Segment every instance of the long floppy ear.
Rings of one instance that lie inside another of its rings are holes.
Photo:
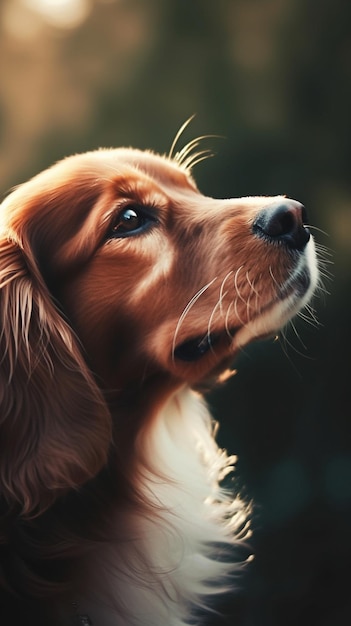
[[[63,492],[76,488],[94,476],[106,462],[111,438],[111,421],[109,412],[101,394],[85,362],[74,334],[56,308],[34,260],[26,258],[16,242],[3,238],[0,242],[0,498],[5,500],[8,506],[20,507],[24,515],[34,515],[48,507]]]

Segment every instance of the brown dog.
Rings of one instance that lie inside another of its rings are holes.
[[[274,334],[309,301],[318,281],[314,242],[305,224],[305,211],[300,203],[280,196],[217,200],[201,195],[189,171],[198,157],[186,150],[171,158],[130,149],[104,149],[65,159],[16,189],[0,206],[0,280],[1,344],[0,391],[0,477],[2,520],[2,544],[6,546],[0,579],[4,594],[18,593],[20,597],[56,598],[59,623],[66,624],[76,609],[81,619],[99,626],[185,626],[198,606],[206,606],[206,596],[231,585],[230,574],[236,569],[224,554],[240,538],[236,530],[243,527],[245,507],[219,486],[234,461],[215,444],[211,419],[200,396],[191,389],[221,375],[238,352],[247,342]]]

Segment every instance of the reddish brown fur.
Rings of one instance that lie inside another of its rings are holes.
[[[82,527],[77,528],[77,505],[65,512],[64,494],[73,494],[82,484],[91,501],[104,501],[100,517],[106,519],[108,498],[137,499],[123,465],[134,462],[134,435],[173,391],[185,383],[197,384],[206,377],[223,370],[241,346],[233,343],[225,329],[233,331],[260,315],[277,300],[278,290],[294,267],[295,260],[283,247],[273,246],[252,235],[252,223],[259,210],[273,202],[271,198],[217,200],[202,196],[186,168],[156,155],[129,150],[108,150],[69,158],[15,190],[1,207],[0,278],[1,335],[0,402],[0,480],[2,509],[6,512],[1,530],[2,542],[10,541],[8,529],[14,519],[25,520],[27,538],[38,561],[58,552],[70,556],[85,550],[86,542],[78,537],[95,533],[100,519],[98,507],[86,514]],[[119,210],[132,203],[154,206],[159,224],[144,235],[106,241],[106,234]],[[211,352],[193,364],[174,360],[173,348],[182,342],[207,333],[210,319],[210,333],[221,333],[221,339]],[[3,574],[4,585],[41,594],[51,584],[27,564],[27,573],[8,581],[6,567]],[[105,466],[124,474],[125,488],[111,487],[106,477]],[[31,539],[31,524],[41,532],[48,520],[52,528],[42,546]],[[209,285],[177,328],[178,322],[187,304],[204,286]],[[18,542],[19,560],[26,561],[24,545]]]

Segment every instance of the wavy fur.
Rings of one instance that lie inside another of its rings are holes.
[[[68,158],[11,192],[0,208],[0,539],[0,607],[12,606],[8,623],[14,625],[17,598],[34,604],[38,619],[45,607],[47,624],[69,625],[72,619],[101,626],[183,626],[194,622],[197,608],[211,606],[212,596],[230,588],[241,563],[235,563],[234,548],[247,536],[247,506],[221,486],[226,475],[232,471],[235,459],[216,447],[213,421],[197,389],[221,378],[238,350],[248,342],[276,331],[309,300],[318,280],[312,239],[296,250],[255,234],[254,223],[263,210],[291,202],[281,197],[216,200],[203,196],[197,189],[189,169],[204,153],[193,153],[201,137],[172,158],[128,149],[102,150]],[[297,213],[292,203],[288,211],[294,225]],[[301,237],[305,235],[304,225],[297,225]]]

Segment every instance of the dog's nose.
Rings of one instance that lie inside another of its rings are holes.
[[[305,248],[310,238],[310,234],[309,230],[305,225],[307,218],[306,208],[300,203],[294,200],[287,199],[276,202],[266,207],[259,212],[255,219],[252,227],[253,231],[256,235],[264,238],[269,241],[282,243],[292,249],[301,251]]]

